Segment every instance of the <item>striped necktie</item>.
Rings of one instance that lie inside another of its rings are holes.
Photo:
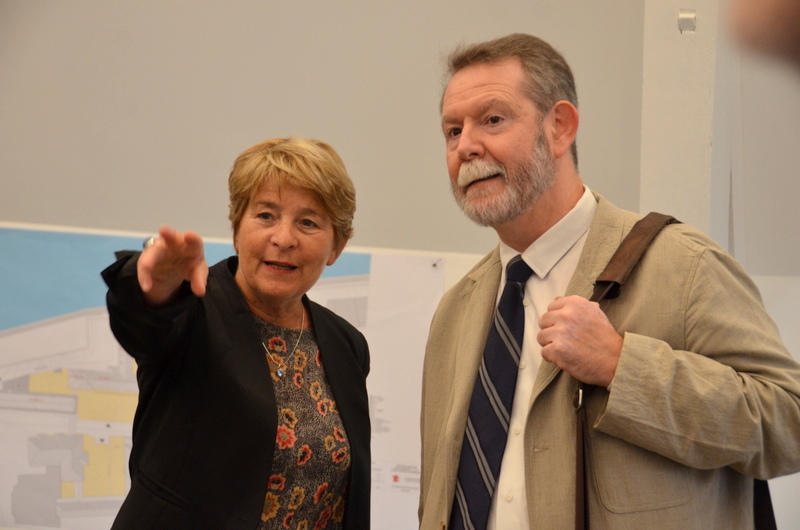
[[[455,496],[451,516],[450,529],[483,530],[486,526],[506,443],[520,359],[524,324],[524,309],[522,303],[525,283],[533,272],[518,254],[510,260],[506,268],[506,283],[496,311],[493,324],[489,331],[483,357],[471,398],[468,417],[460,459]]]

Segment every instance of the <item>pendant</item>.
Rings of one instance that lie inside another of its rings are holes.
[[[276,375],[280,378],[281,378],[285,375],[287,367],[285,363],[277,364],[276,362]]]
[[[279,362],[271,353],[268,348],[266,344],[262,340],[262,345],[266,353],[268,363],[271,369],[274,364],[275,370],[275,374],[278,378],[282,378],[286,374],[287,366],[286,362],[288,359],[283,359],[283,362]],[[300,335],[302,337],[302,329]],[[288,356],[291,358],[292,354]],[[298,346],[295,344],[295,348]],[[299,343],[299,336],[298,341]]]

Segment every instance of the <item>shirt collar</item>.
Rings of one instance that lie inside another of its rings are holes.
[[[574,207],[560,220],[552,227],[529,246],[522,254],[523,259],[540,279],[544,279],[550,271],[588,230],[594,217],[597,206],[597,200],[591,192],[588,187],[584,187],[584,193]],[[499,247],[504,279],[506,266],[509,260],[519,253],[501,241]]]

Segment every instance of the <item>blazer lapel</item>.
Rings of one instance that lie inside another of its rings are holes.
[[[449,409],[452,413],[448,418],[446,428],[446,439],[459,441],[448,445],[447,458],[447,491],[454,489],[460,454],[461,441],[463,437],[468,414],[469,405],[479,366],[482,358],[489,327],[492,321],[501,271],[499,249],[496,248],[466,276],[466,281],[459,291],[460,302],[463,312],[458,321],[457,342],[451,346],[455,351],[453,386],[451,390]]]
[[[464,287],[461,294],[464,314],[460,321],[461,328],[458,334],[457,354],[456,358],[453,391],[456,410],[467,410],[483,353],[488,332],[492,320],[501,270],[499,255],[499,250],[495,249],[484,263],[472,271],[467,277],[473,281]]]
[[[598,200],[598,206],[577,266],[568,286],[566,295],[577,295],[588,298],[592,295],[594,284],[596,279],[606,266],[627,232],[632,226],[625,226],[623,212],[596,193],[595,195]]]
[[[304,302],[310,311],[314,330],[324,363],[325,374],[331,386],[341,416],[347,430],[355,429],[352,419],[360,414],[369,414],[366,404],[362,402],[361,395],[356,389],[365,385],[366,374],[363,367],[358,364],[355,351],[348,339],[329,317],[304,295]]]
[[[626,226],[624,212],[606,200],[601,195],[594,193],[598,203],[596,212],[588,233],[587,238],[575,271],[567,287],[566,296],[577,295],[587,299],[591,297],[596,279],[606,266],[627,232],[633,225]],[[561,369],[553,364],[543,361],[537,376],[532,397],[532,401],[553,381]]]

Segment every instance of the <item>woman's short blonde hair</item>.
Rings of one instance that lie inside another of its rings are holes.
[[[331,219],[334,228],[335,244],[341,250],[353,234],[352,223],[356,207],[354,186],[340,157],[330,145],[319,140],[299,137],[269,139],[256,144],[241,153],[234,163],[229,178],[229,218],[235,236],[252,198],[266,183],[279,187],[288,185],[313,193]]]

